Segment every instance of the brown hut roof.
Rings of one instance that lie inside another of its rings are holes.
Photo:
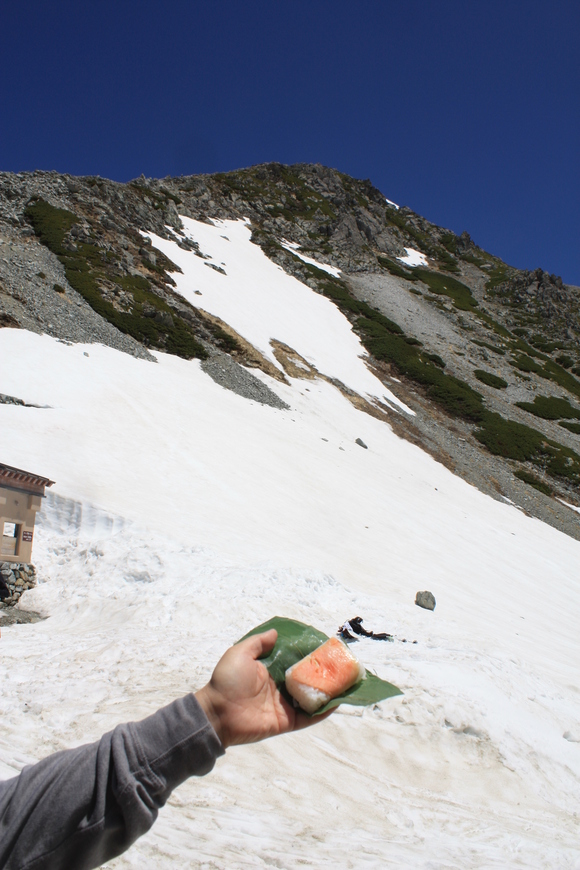
[[[0,463],[0,486],[4,486],[12,489],[16,489],[30,493],[44,495],[44,490],[46,486],[52,486],[55,482],[45,477],[41,476],[7,465]]]

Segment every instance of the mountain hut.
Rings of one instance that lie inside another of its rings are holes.
[[[28,564],[31,560],[32,546],[36,512],[41,508],[41,499],[45,497],[45,487],[53,485],[54,481],[32,473],[0,463],[0,562]]]

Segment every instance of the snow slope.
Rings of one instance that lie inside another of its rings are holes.
[[[292,253],[304,262],[308,264],[316,266],[319,269],[326,272],[334,277],[340,277],[341,271],[336,267],[331,266],[328,264],[324,264],[304,254],[299,250],[300,246],[296,243],[289,242],[282,239],[281,246]]]
[[[281,341],[295,350],[322,374],[336,378],[348,387],[362,395],[386,400],[408,412],[413,413],[369,371],[364,361],[367,354],[348,321],[330,300],[314,292],[268,259],[259,247],[250,242],[251,230],[246,222],[239,220],[215,221],[210,225],[182,216],[185,234],[198,243],[202,253],[210,259],[204,260],[191,251],[180,248],[176,242],[164,239],[150,233],[153,244],[183,270],[173,274],[177,291],[193,304],[224,320],[280,369],[271,347],[271,339]],[[222,274],[215,267],[223,269],[226,274]]]
[[[411,248],[405,248],[406,255],[403,257],[397,257],[398,260],[411,267],[424,266],[428,266],[428,262],[426,256],[421,252]]]
[[[95,739],[119,722],[145,715],[180,694],[202,685],[223,650],[252,626],[276,613],[302,619],[332,633],[344,619],[359,613],[367,626],[396,634],[394,644],[361,641],[356,651],[367,665],[403,689],[405,695],[364,711],[345,708],[309,732],[230,750],[211,775],[178,788],[153,829],[110,868],[252,868],[261,867],[580,868],[578,817],[580,810],[579,543],[513,508],[487,498],[376,420],[356,410],[329,382],[293,380],[288,387],[261,375],[292,408],[285,412],[248,401],[216,385],[195,362],[159,354],[155,365],[97,345],[73,346],[19,330],[0,329],[0,391],[50,408],[0,406],[1,460],[57,480],[43,507],[33,553],[41,583],[22,598],[23,606],[51,614],[45,622],[2,630],[0,776],[7,776],[52,751]],[[339,377],[333,359],[360,389],[372,385],[356,352],[345,361],[329,339],[317,344],[307,326],[262,320],[250,278],[231,283],[197,259],[201,273],[184,275],[181,293],[207,278],[202,291],[222,319],[243,318],[235,293],[257,304],[246,328],[264,353],[278,334],[329,376]],[[430,588],[438,600],[434,614],[413,606],[415,591]],[[201,248],[220,262],[212,227]],[[242,272],[238,256],[229,256],[227,276]]]

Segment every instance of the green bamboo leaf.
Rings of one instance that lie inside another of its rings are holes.
[[[272,651],[261,659],[281,692],[288,700],[292,700],[286,691],[284,679],[286,670],[291,666],[312,652],[328,639],[327,635],[311,626],[298,621],[281,617],[275,617],[251,630],[240,640],[244,640],[248,637],[265,632],[273,628],[278,631],[278,638]],[[366,670],[366,678],[327,703],[312,715],[319,715],[343,703],[358,706],[367,706],[403,693],[397,687]]]

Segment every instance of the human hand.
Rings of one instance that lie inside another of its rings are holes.
[[[292,707],[279,692],[265,665],[257,659],[273,650],[277,637],[276,629],[272,629],[264,633],[250,637],[227,650],[216,666],[209,683],[195,695],[225,748],[231,745],[256,742],[271,736],[301,729],[324,719],[329,713],[313,718]]]

